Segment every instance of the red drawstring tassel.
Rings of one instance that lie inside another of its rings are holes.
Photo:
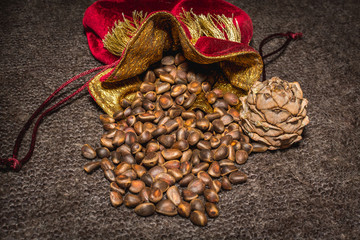
[[[298,33],[288,32],[286,33],[279,33],[270,35],[262,40],[259,46],[259,53],[263,60],[264,62],[264,59],[277,53],[286,48],[292,40],[296,40],[302,37],[302,33],[300,32]],[[275,38],[277,38],[278,37],[286,37],[287,39],[286,41],[281,47],[274,51],[264,56],[263,53],[262,49],[265,44]],[[267,80],[266,79],[265,64],[263,64],[263,81]]]
[[[35,147],[37,131],[40,124],[43,118],[59,107],[86,88],[89,83],[93,78],[88,81],[78,89],[74,92],[57,103],[44,111],[38,118],[33,129],[30,147],[25,157],[18,161],[18,152],[25,134],[30,127],[33,121],[56,95],[60,91],[68,85],[74,81],[93,72],[100,70],[105,71],[105,70],[114,66],[119,62],[117,61],[113,63],[108,65],[107,65],[94,68],[86,71],[75,76],[67,81],[63,84],[50,95],[38,108],[32,115],[25,124],[21,130],[16,140],[13,150],[13,157],[6,159],[0,158],[0,164],[6,167],[11,170],[19,171],[21,168],[31,157]]]

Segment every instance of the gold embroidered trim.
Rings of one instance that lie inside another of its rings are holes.
[[[125,98],[132,101],[134,97],[134,93],[138,90],[142,81],[138,77],[117,82],[113,83],[105,83],[100,81],[101,77],[108,73],[113,69],[109,69],[94,77],[92,81],[89,84],[89,90],[96,102],[105,112],[111,116],[116,112],[122,109],[119,102],[121,99]]]

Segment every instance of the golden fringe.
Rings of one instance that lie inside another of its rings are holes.
[[[123,20],[119,19],[114,25],[111,31],[109,31],[104,38],[103,41],[104,46],[108,51],[117,56],[121,56],[122,53],[125,48],[131,37],[135,35],[136,31],[140,28],[141,24],[147,16],[147,12],[144,15],[142,11],[138,12],[136,10],[132,12],[132,20],[127,19],[123,13]]]
[[[198,39],[202,36],[201,26],[199,21],[197,20],[196,16],[192,11],[192,9],[189,11],[188,12],[183,9],[183,13],[180,13],[179,15],[181,20],[187,27],[189,31],[192,38],[191,41],[194,45]]]
[[[188,28],[192,38],[192,42],[195,43],[202,36],[212,37],[220,39],[228,40],[236,42],[241,42],[241,34],[239,25],[237,21],[234,17],[227,17],[223,14],[224,15],[213,15],[209,13],[206,15],[202,14],[198,15],[194,13],[191,8],[187,13],[184,9],[180,16],[181,20]]]
[[[206,15],[203,14],[197,15],[190,8],[190,11],[184,11],[179,15],[181,20],[187,27],[192,38],[191,41],[194,45],[198,39],[202,36],[212,37],[237,42],[241,42],[241,34],[238,22],[232,17],[227,17],[224,15],[213,15],[209,13]],[[127,19],[123,13],[123,20],[119,19],[114,25],[112,29],[107,33],[103,40],[104,47],[113,54],[120,57],[130,39],[134,36],[147,16],[147,13],[135,11],[132,12],[132,20]]]

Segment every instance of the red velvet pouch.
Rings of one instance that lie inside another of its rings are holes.
[[[218,64],[222,72],[216,86],[242,95],[248,91],[255,81],[259,79],[262,69],[262,60],[258,52],[249,46],[253,31],[250,17],[241,9],[222,0],[200,0],[196,1],[186,0],[171,1],[139,0],[99,0],[87,9],[84,16],[83,22],[90,49],[95,58],[106,64],[110,64],[116,61],[116,66],[94,78],[89,85],[89,91],[97,103],[109,114],[120,110],[120,106],[114,103],[120,98],[125,97],[128,92],[124,93],[124,87],[133,89],[139,82],[137,76],[145,71],[152,64],[160,60],[166,51],[182,51],[187,59],[196,63],[205,64]],[[195,22],[205,18],[208,20],[206,29],[194,29]],[[212,36],[208,34],[198,34],[202,31],[214,32]],[[139,13],[143,14],[141,20],[135,18]],[[128,22],[128,28],[124,29],[124,22]],[[133,27],[131,35],[127,32]],[[116,31],[120,31],[121,35],[116,35]],[[234,39],[233,35],[239,36]],[[121,38],[125,32],[125,37]]]

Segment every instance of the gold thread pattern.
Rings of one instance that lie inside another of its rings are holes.
[[[140,86],[141,82],[139,78],[137,77],[114,83],[106,83],[100,81],[101,77],[105,75],[113,69],[109,69],[94,77],[94,78],[89,84],[89,90],[96,102],[105,112],[111,116],[116,112],[122,109],[119,103],[119,99],[126,98],[131,101],[135,98],[133,93],[137,91]]]

